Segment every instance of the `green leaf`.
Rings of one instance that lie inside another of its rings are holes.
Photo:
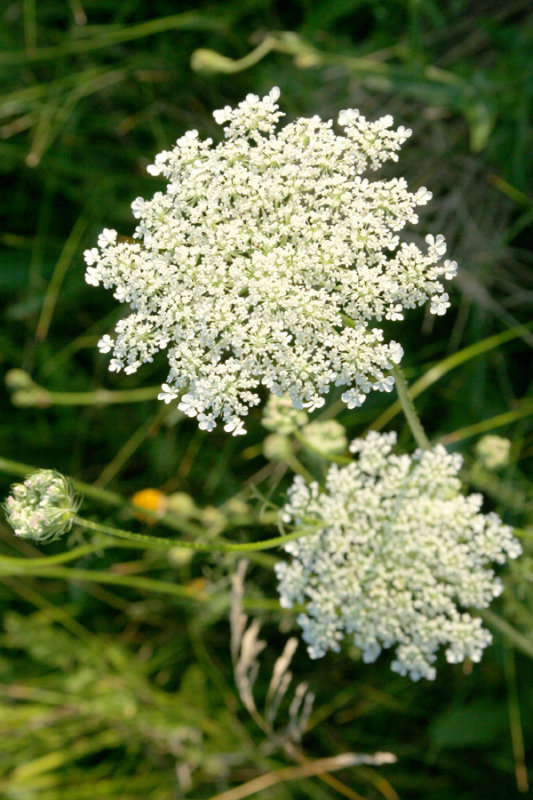
[[[465,706],[454,706],[444,713],[435,721],[430,730],[430,735],[434,745],[440,748],[484,747],[498,741],[505,733],[507,726],[507,714],[505,706],[489,700],[477,700]]]

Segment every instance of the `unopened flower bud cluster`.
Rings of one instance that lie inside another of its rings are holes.
[[[318,409],[331,385],[346,387],[342,399],[351,408],[361,405],[370,390],[391,391],[394,380],[387,372],[403,358],[400,344],[386,341],[376,322],[403,320],[404,310],[429,303],[432,314],[444,314],[449,304],[440,279],[454,277],[457,264],[443,259],[447,247],[442,236],[427,235],[425,248],[401,241],[399,234],[409,224],[417,223],[416,207],[427,204],[432,195],[423,187],[411,194],[404,179],[374,180],[364,176],[389,159],[397,160],[400,147],[411,133],[403,127],[393,129],[390,115],[370,123],[355,109],[340,111],[337,122],[343,133],[334,132],[333,122],[315,117],[298,119],[279,129],[278,88],[261,99],[251,94],[234,109],[227,107],[214,113],[215,121],[224,127],[225,139],[215,146],[210,139],[202,141],[194,130],[185,134],[172,150],[159,153],[149,171],[166,179],[168,185],[149,200],[137,198],[131,207],[138,222],[134,241],[118,242],[116,230],[104,229],[95,248],[85,251],[87,283],[113,288],[117,301],[129,304],[133,312],[117,324],[115,336],[104,336],[99,345],[101,352],[111,352],[110,370],[131,373],[166,349],[170,371],[159,398],[167,402],[179,399],[179,408],[209,431],[221,419],[227,432],[244,434],[243,418],[258,401],[261,386],[277,395],[287,392],[296,408]]]
[[[461,495],[458,474],[462,461],[458,454],[448,454],[442,446],[408,455],[393,454],[397,435],[372,432],[364,439],[354,441],[349,448],[358,458],[345,467],[330,466],[324,489],[297,476],[283,511],[283,522],[298,527],[320,526],[319,531],[291,542],[284,547],[291,559],[276,566],[281,603],[286,608],[305,603],[306,610],[297,617],[311,656],[315,658],[339,649],[346,635],[361,649],[364,662],[374,662],[383,649],[395,649],[391,669],[414,679],[436,677],[435,661],[441,646],[449,663],[459,663],[467,657],[477,663],[492,637],[468,608],[485,608],[503,589],[491,566],[520,555],[520,544],[495,513],[480,514],[482,499],[479,494]]]
[[[308,416],[304,409],[295,409],[290,398],[286,393],[281,396],[271,395],[263,408],[262,425],[268,430],[278,434],[287,436],[293,433],[308,422]]]
[[[17,536],[40,542],[50,542],[70,531],[79,505],[79,500],[74,494],[70,480],[56,471],[47,469],[37,471],[20,484],[13,485],[12,494],[6,499],[5,510],[7,519]]]
[[[264,452],[267,458],[284,460],[285,456],[292,454],[292,447],[287,437],[299,430],[304,442],[310,449],[325,455],[338,455],[346,449],[348,444],[344,427],[335,420],[317,420],[310,423],[307,413],[294,407],[288,395],[284,394],[280,397],[271,395],[264,407],[262,421],[263,426],[274,433],[264,439]]]
[[[483,466],[488,470],[498,470],[508,465],[510,456],[511,446],[511,440],[497,435],[490,434],[484,436],[477,442],[476,449],[476,455]]]
[[[327,455],[338,455],[344,452],[348,445],[345,429],[337,420],[327,420],[321,421],[317,420],[306,425],[301,431],[304,441],[308,445],[314,450]]]

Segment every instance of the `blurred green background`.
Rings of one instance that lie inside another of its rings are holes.
[[[166,534],[136,516],[127,500],[149,486],[175,497],[174,519],[198,521],[210,536],[226,529],[236,542],[276,535],[253,522],[256,508],[282,502],[291,474],[286,465],[264,455],[260,410],[251,416],[249,436],[236,440],[220,432],[205,434],[153,399],[166,372],[162,359],[131,377],[110,375],[95,343],[122,315],[109,293],[85,285],[82,254],[105,225],[132,234],[131,201],[162,188],[145,170],[152,158],[190,128],[217,137],[212,110],[279,85],[286,117],[317,114],[333,118],[341,108],[357,107],[370,119],[388,112],[414,132],[399,161],[384,174],[404,174],[412,188],[425,184],[435,194],[418,230],[444,233],[460,269],[447,316],[435,320],[413,311],[401,331],[407,376],[418,392],[417,405],[429,434],[465,454],[464,480],[510,523],[533,531],[533,388],[531,377],[533,283],[531,155],[533,147],[533,13],[530,2],[399,0],[176,2],[169,0],[5,0],[0,7],[0,287],[3,304],[0,362],[8,384],[0,397],[0,482],[3,495],[27,465],[56,468],[85,483],[85,515],[135,530]],[[440,665],[436,683],[414,684],[391,673],[386,658],[366,667],[353,647],[313,663],[299,647],[291,669],[317,696],[302,743],[291,756],[282,732],[265,732],[243,707],[232,676],[228,626],[229,592],[237,557],[148,553],[130,548],[98,550],[98,539],[75,529],[68,546],[93,545],[78,559],[32,574],[8,559],[39,556],[37,548],[15,540],[2,520],[0,527],[0,796],[14,800],[212,798],[265,774],[275,777],[257,796],[274,800],[313,798],[469,800],[525,796],[533,750],[533,610],[531,549],[505,573],[506,591],[488,619],[495,643],[473,669]],[[246,582],[247,613],[261,621],[265,648],[254,692],[262,709],[274,663],[295,625],[295,618],[277,607],[272,552],[254,558]],[[388,410],[392,397],[371,397],[360,412],[347,412],[334,394],[323,416],[337,416],[353,438],[373,424],[397,427],[403,447],[413,446],[402,419]],[[370,753],[389,750],[398,756],[396,765],[355,767],[307,778],[279,770],[352,751]],[[496,473],[487,470],[475,459],[475,442],[490,431],[512,439],[510,465]],[[326,465],[293,441],[290,457],[318,477]],[[291,717],[288,696],[280,712],[281,726]],[[64,542],[41,551],[62,558]]]

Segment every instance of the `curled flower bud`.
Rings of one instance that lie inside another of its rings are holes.
[[[12,494],[7,498],[4,508],[7,520],[18,537],[45,543],[50,542],[70,531],[81,499],[74,494],[71,480],[54,470],[44,469],[31,474],[23,483],[12,486]]]

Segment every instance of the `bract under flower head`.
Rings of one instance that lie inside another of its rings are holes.
[[[450,304],[440,280],[454,275],[456,262],[442,261],[446,248],[443,236],[426,237],[427,249],[400,241],[399,234],[406,225],[417,223],[416,207],[427,203],[432,195],[423,187],[411,194],[404,179],[372,180],[365,176],[388,159],[397,160],[397,152],[411,132],[402,127],[393,130],[391,116],[370,123],[354,109],[341,111],[337,122],[343,133],[336,133],[331,122],[316,117],[300,118],[279,129],[278,88],[274,88],[265,98],[250,95],[235,109],[227,107],[214,113],[215,120],[224,127],[225,139],[217,145],[200,139],[196,130],[185,134],[172,150],[159,153],[149,171],[168,180],[166,190],[155,194],[151,200],[136,199],[131,207],[138,222],[134,242],[117,242],[115,230],[105,229],[98,239],[98,247],[85,251],[87,283],[113,288],[116,299],[131,305],[132,313],[117,324],[115,337],[103,336],[99,349],[112,353],[109,370],[132,373],[161,350],[166,350],[170,370],[159,397],[167,403],[177,399],[182,412],[197,419],[201,429],[211,430],[219,419],[234,436],[245,432],[243,418],[260,401],[258,391],[262,385],[277,396],[287,392],[296,408],[318,409],[331,385],[347,387],[342,397],[350,408],[361,405],[370,390],[390,391],[394,382],[386,373],[403,358],[400,344],[386,341],[376,322],[402,320],[404,310],[430,302],[430,312],[442,315]]]
[[[495,513],[480,514],[482,498],[480,494],[461,495],[458,474],[463,459],[438,445],[429,451],[418,450],[411,456],[392,453],[397,435],[372,432],[364,439],[354,441],[350,448],[359,458],[345,467],[330,466],[324,490],[297,475],[283,511],[283,521],[299,527],[319,527],[318,532],[290,542],[284,548],[292,560],[276,564],[281,605],[287,608],[304,603],[307,609],[298,618],[311,657],[318,658],[330,650],[338,651],[346,634],[361,651],[364,662],[374,662],[384,648],[395,648],[392,670],[415,679],[436,677],[435,663],[439,647],[444,647],[447,661],[456,664],[467,657],[477,663],[492,636],[466,609],[486,607],[503,589],[491,566],[520,555],[520,544]]]
[[[68,478],[54,470],[44,469],[33,473],[22,483],[13,486],[11,495],[7,498],[4,508],[8,522],[19,537],[45,543],[59,538],[71,529],[80,501],[73,491],[72,483]]]

